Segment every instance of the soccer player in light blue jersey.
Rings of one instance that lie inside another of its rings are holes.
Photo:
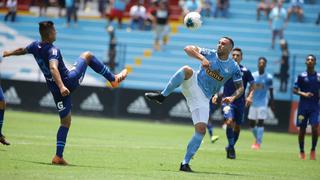
[[[311,54],[307,56],[305,61],[306,65],[306,72],[299,74],[296,81],[294,85],[293,92],[301,97],[300,98],[298,109],[297,122],[296,124],[299,128],[299,134],[298,138],[300,151],[300,159],[305,160],[304,143],[305,136],[306,132],[306,128],[308,123],[312,125],[312,145],[310,153],[310,160],[316,160],[316,149],[318,138],[319,115],[320,107],[319,101],[320,97],[320,73],[315,70],[316,61],[316,57]]]
[[[4,145],[10,145],[10,144],[6,139],[2,132],[2,130],[4,119],[4,113],[6,105],[4,96],[3,91],[0,85],[0,143]]]
[[[268,103],[269,96],[268,98],[268,92],[269,90],[270,100],[269,104],[270,104],[272,110],[274,110],[274,106],[273,89],[272,75],[266,72],[265,70],[267,63],[267,59],[264,57],[259,57],[258,62],[258,71],[257,71],[252,74],[254,78],[254,88],[255,90],[253,96],[253,101],[251,106],[249,110],[248,118],[250,122],[250,126],[252,130],[255,140],[254,144],[250,147],[256,150],[260,149],[260,144],[261,146],[264,130],[264,121],[267,117]],[[259,122],[256,124],[257,120]]]
[[[86,71],[87,65],[97,73],[101,74],[103,76],[110,82],[112,87],[116,87],[127,77],[127,69],[122,70],[119,74],[115,75],[109,71],[109,69],[90,52],[85,52],[81,54],[71,70],[67,69],[63,61],[63,58],[59,49],[52,44],[56,39],[56,30],[52,21],[44,21],[39,23],[39,32],[41,36],[41,41],[35,41],[26,47],[17,49],[12,51],[4,51],[3,56],[4,57],[15,55],[19,55],[32,54],[34,57],[46,80],[47,85],[53,96],[60,118],[60,126],[57,133],[56,150],[56,154],[52,160],[52,164],[59,165],[65,165],[69,164],[63,159],[63,154],[69,129],[71,125],[71,109],[72,105],[71,100],[71,93],[79,86],[83,79]]]
[[[173,92],[176,87],[182,86],[182,92],[186,99],[192,116],[195,132],[188,145],[184,159],[180,165],[180,171],[192,172],[189,163],[191,159],[197,151],[201,144],[203,138],[205,134],[209,116],[209,102],[212,96],[218,92],[221,87],[227,80],[232,79],[235,84],[236,90],[231,96],[225,97],[222,101],[226,103],[231,103],[242,95],[244,90],[242,82],[241,73],[240,69],[236,62],[229,58],[229,54],[232,50],[234,44],[232,39],[228,37],[222,37],[217,44],[217,50],[213,49],[206,49],[191,45],[185,47],[185,51],[189,56],[199,60],[201,64],[198,71],[195,71],[188,66],[184,66],[180,69],[172,76],[164,90],[160,93],[156,93],[150,92],[145,94],[146,98],[160,104]]]

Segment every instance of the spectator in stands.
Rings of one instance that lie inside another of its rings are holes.
[[[274,49],[275,40],[276,36],[279,36],[281,40],[282,38],[283,40],[283,32],[285,28],[287,25],[287,15],[286,11],[282,6],[282,2],[280,1],[278,1],[277,6],[274,7],[271,12],[269,16],[269,21],[272,31],[272,47],[270,48]]]
[[[281,39],[280,42],[281,51],[282,53],[280,61],[280,72],[274,75],[277,79],[278,77],[280,81],[280,86],[279,91],[282,92],[287,92],[287,88],[289,76],[289,53],[288,44],[286,40],[285,39]]]
[[[39,9],[39,16],[46,16],[47,14],[47,9],[50,3],[49,0],[40,0]]]
[[[190,12],[193,11],[200,13],[202,8],[201,5],[201,1],[199,0],[186,0],[188,1],[184,1],[186,2],[182,4],[184,4],[183,7],[183,15],[185,15]]]
[[[100,14],[101,19],[102,18],[105,18],[106,12],[107,7],[109,3],[109,0],[99,0],[98,3],[98,10]]]
[[[110,6],[112,7],[111,10],[109,17],[109,23],[108,27],[112,22],[114,18],[117,18],[118,20],[118,24],[119,22],[118,27],[121,28],[122,28],[122,20],[125,10],[127,4],[127,0],[110,0]]]
[[[288,12],[288,21],[290,18],[292,13],[295,13],[297,16],[299,22],[302,22],[303,20],[304,13],[303,8],[304,0],[291,0],[290,7],[289,5]]]
[[[6,4],[6,6],[8,10],[8,11],[4,18],[4,22],[5,20],[6,22],[11,15],[11,22],[14,22],[16,17],[17,7],[17,0],[8,0]]]
[[[61,17],[62,17],[62,10],[65,9],[65,0],[58,0],[58,7],[59,5],[58,16]]]
[[[74,25],[76,28],[78,19],[77,15],[77,11],[79,7],[79,0],[66,0],[66,4],[67,16],[67,27],[70,27],[71,17],[73,17],[74,21]]]
[[[151,0],[149,3],[147,10],[147,17],[145,23],[145,30],[151,30],[153,28],[154,24],[154,13],[155,15],[158,7],[158,0]]]
[[[261,0],[257,7],[257,21],[261,20],[260,19],[260,12],[263,11],[264,11],[265,16],[268,17],[269,17],[269,14],[272,9],[273,9],[274,5],[274,0]]]
[[[138,30],[136,29],[143,30],[144,28],[144,23],[146,19],[147,15],[146,13],[146,9],[143,5],[143,0],[139,0],[137,3],[130,8],[130,13],[129,13],[131,18],[130,27],[133,30]]]
[[[154,46],[155,50],[159,51],[161,48],[160,41],[162,38],[163,45],[166,45],[168,41],[169,37],[168,37],[170,30],[170,28],[168,24],[169,22],[170,11],[169,10],[168,4],[162,0],[158,2],[160,3],[159,4],[157,10],[153,13],[155,14],[151,14],[153,21],[154,24],[155,38]]]
[[[211,17],[214,13],[214,7],[213,9],[214,5],[213,6],[214,2],[213,1],[215,0],[204,0],[202,4],[202,12],[201,14],[206,17]]]
[[[219,12],[221,12],[221,16],[225,18],[228,16],[229,2],[229,0],[216,0],[216,6],[214,11],[214,15],[215,19],[217,17]]]
[[[109,26],[107,30],[109,34],[110,39],[109,40],[108,57],[107,55],[108,59],[107,65],[108,65],[111,72],[114,73],[115,73],[115,69],[117,64],[116,63],[116,49],[117,43],[115,35],[115,30],[113,26]]]

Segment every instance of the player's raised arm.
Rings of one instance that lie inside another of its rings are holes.
[[[210,65],[209,61],[207,60],[205,56],[203,56],[200,52],[200,48],[192,45],[189,45],[185,47],[184,50],[187,54],[189,56],[197,59],[202,62],[201,63],[204,68],[208,68]]]
[[[64,96],[66,96],[70,94],[70,91],[67,89],[62,81],[61,76],[58,69],[58,60],[50,60],[49,63],[50,71],[55,82],[58,87],[59,87],[61,95]]]
[[[13,55],[17,56],[15,55],[24,55],[28,53],[27,49],[25,48],[18,48],[18,49],[11,51],[4,51],[2,57],[8,57]]]

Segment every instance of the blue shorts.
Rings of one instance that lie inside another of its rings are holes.
[[[83,79],[87,68],[87,65],[84,59],[80,58],[74,63],[73,68],[69,71],[68,76],[67,78],[63,80],[64,85],[69,89],[70,93],[72,92],[79,86]],[[59,112],[59,115],[61,119],[65,117],[71,112],[72,104],[71,99],[71,95],[70,95],[63,97],[60,92],[59,90],[50,89],[53,95],[56,106]]]
[[[299,127],[307,127],[308,123],[312,125],[312,126],[320,124],[319,123],[319,109],[309,109],[299,108],[298,111],[296,125]]]
[[[242,106],[231,104],[227,104],[223,103],[222,106],[223,113],[224,117],[224,119],[232,119],[237,125],[241,125],[243,123],[244,119],[244,105]]]
[[[0,101],[4,101],[4,96],[3,91],[0,85]]]

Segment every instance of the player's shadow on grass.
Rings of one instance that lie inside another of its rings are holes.
[[[43,165],[52,166],[56,166],[60,167],[64,165],[59,166],[61,165],[53,165],[52,163],[46,162],[34,161],[28,160],[14,159],[12,160],[18,161],[30,163]],[[95,166],[83,165],[69,164],[64,167],[77,167],[92,168],[98,168],[105,169],[108,167],[99,166]]]
[[[201,174],[205,174],[210,175],[208,174],[215,175],[220,175],[231,176],[235,177],[233,176],[243,176],[241,177],[246,176],[247,176],[249,175],[240,174],[232,173],[224,172],[226,173],[222,172],[212,172],[200,171],[186,172],[178,171],[182,173],[188,173]],[[160,170],[162,171],[177,172],[177,171],[172,170]]]

